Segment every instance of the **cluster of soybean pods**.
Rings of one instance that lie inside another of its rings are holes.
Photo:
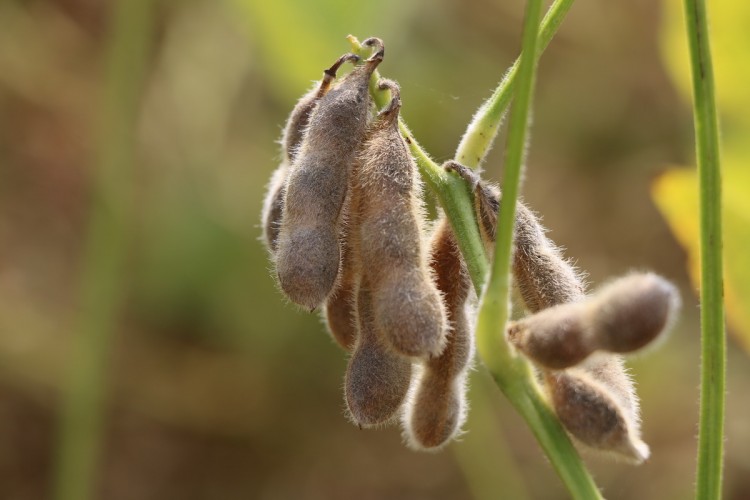
[[[460,434],[467,414],[466,381],[474,352],[472,330],[476,297],[450,224],[442,214],[437,221],[428,222],[423,206],[423,195],[417,167],[397,126],[402,101],[397,83],[382,79],[377,88],[391,91],[391,101],[381,110],[375,110],[368,83],[384,55],[383,41],[372,37],[362,43],[374,51],[364,62],[357,55],[345,54],[332,65],[313,89],[301,98],[288,118],[282,139],[283,161],[270,180],[262,215],[264,233],[280,288],[289,300],[311,311],[322,310],[333,339],[350,354],[345,380],[345,400],[350,419],[361,427],[372,427],[400,421],[407,446],[420,450],[437,450]],[[680,304],[675,286],[653,273],[636,273],[614,280],[595,293],[587,296],[582,277],[547,237],[535,214],[519,201],[514,231],[513,279],[528,315],[509,324],[506,339],[533,363],[540,384],[559,419],[576,443],[638,464],[649,456],[648,446],[640,438],[639,402],[620,355],[643,348],[669,327]],[[493,252],[500,191],[480,179],[477,173],[451,160],[443,167],[464,179],[472,188],[477,218],[489,256]],[[356,65],[350,73],[336,81],[337,70],[347,61]]]

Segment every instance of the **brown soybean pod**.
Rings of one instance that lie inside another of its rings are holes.
[[[634,273],[616,280],[602,288],[594,297],[589,320],[589,329],[594,332],[592,336],[595,348],[613,352],[625,353],[637,350],[647,345],[670,326],[680,305],[680,299],[676,288],[664,278],[652,273]]]
[[[388,423],[397,414],[403,403],[408,391],[411,379],[412,365],[409,359],[392,352],[378,331],[373,318],[372,295],[369,283],[364,279],[360,284],[357,294],[357,316],[358,334],[345,376],[345,399],[351,420],[361,427],[370,427]]]
[[[629,438],[634,463],[647,458],[648,447],[639,440],[639,408],[632,381],[625,371],[621,358],[614,354],[603,353],[584,360],[570,375],[569,371],[552,371],[542,368],[544,383],[552,405],[564,426],[578,441],[598,449],[606,449],[613,441],[609,438],[614,433]],[[562,258],[559,250],[547,237],[532,212],[519,202],[514,230],[513,274],[528,309],[534,313],[560,304],[580,302],[585,297],[585,286],[581,277],[571,264]],[[491,247],[494,242],[500,194],[480,181],[477,173],[455,162],[447,162],[445,168],[458,174],[472,186],[480,229],[487,245]],[[627,456],[626,446],[619,442],[611,451]]]
[[[442,216],[431,242],[431,264],[446,306],[447,316],[451,326],[445,348],[439,356],[424,360],[420,376],[415,380],[413,392],[404,414],[404,432],[407,444],[414,449],[436,449],[446,444],[459,433],[465,419],[467,410],[466,393],[466,377],[473,351],[473,346],[468,317],[465,309],[472,285],[453,232],[446,218]]]
[[[618,279],[607,285],[594,295],[577,303],[561,304],[544,310],[512,323],[508,329],[508,337],[517,348],[535,362],[551,369],[563,369],[577,364],[597,350],[619,353],[633,352],[645,346],[667,329],[679,305],[679,296],[674,286],[664,279],[652,273],[634,274]]]
[[[622,400],[614,395],[609,387],[586,371],[577,368],[569,370],[556,372],[546,372],[545,376],[551,400],[560,421],[571,434],[581,443],[591,448],[611,454],[631,463],[638,464],[647,459],[650,453],[647,445],[640,440],[637,418],[633,418],[634,411],[623,406]]]
[[[444,347],[447,325],[440,294],[434,282],[423,237],[422,221],[423,217],[416,166],[398,129],[398,117],[401,104],[397,84],[384,80],[379,87],[391,89],[393,97],[390,103],[378,116],[371,126],[359,156],[361,168],[356,180],[360,187],[361,195],[358,232],[363,274],[371,284],[374,320],[394,350],[402,354],[417,357],[438,355]]]
[[[322,80],[299,100],[287,120],[281,141],[283,153],[285,157],[281,164],[274,172],[267,188],[267,192],[262,211],[262,220],[266,245],[271,252],[275,252],[281,219],[286,180],[289,168],[289,164],[293,161],[308,124],[310,115],[317,102],[330,88],[339,67],[346,61],[356,61],[360,58],[353,54],[344,54],[329,69],[325,70]]]
[[[311,310],[319,306],[334,289],[341,259],[339,239],[341,216],[349,181],[349,169],[365,133],[371,100],[369,93],[369,77],[383,58],[382,42],[378,39],[368,39],[363,44],[378,47],[378,51],[362,65],[357,67],[320,98],[309,117],[309,123],[296,156],[291,165],[286,185],[276,257],[276,269],[281,289],[291,301]]]
[[[534,312],[559,304],[580,301],[585,296],[585,285],[579,273],[561,255],[559,248],[545,236],[545,231],[532,211],[519,201],[516,206],[516,217],[514,229],[514,246],[512,268],[514,279],[528,310]],[[474,193],[475,208],[480,225],[480,231],[489,249],[494,248],[495,237],[500,196],[499,190],[484,183],[476,172],[454,161],[449,161],[443,166],[450,171],[454,171],[469,183]]]

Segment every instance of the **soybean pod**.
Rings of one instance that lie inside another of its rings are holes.
[[[348,187],[350,166],[365,135],[370,110],[369,81],[373,72],[382,60],[384,51],[381,40],[373,38],[364,41],[364,45],[376,47],[376,53],[333,86],[317,103],[310,115],[308,126],[289,171],[284,198],[276,259],[276,269],[281,289],[291,301],[310,310],[317,308],[330,294],[336,283],[341,255],[339,236],[342,211]]]

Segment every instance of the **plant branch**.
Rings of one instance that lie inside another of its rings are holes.
[[[505,74],[493,93],[482,105],[477,111],[462,138],[455,155],[455,160],[471,168],[477,168],[485,159],[497,137],[503,119],[512,99],[519,69],[520,56]],[[574,0],[555,0],[545,15],[539,30],[537,43],[540,55],[547,47],[556,33],[565,16],[572,6]]]
[[[714,82],[706,8],[704,0],[685,0],[684,4],[692,74],[694,121],[699,178],[701,247],[701,328],[702,334],[700,420],[696,499],[721,499],[723,458],[726,360],[726,345],[724,321],[723,288],[721,197],[721,176],[718,125],[714,93]]]
[[[498,385],[528,424],[571,494],[575,498],[600,498],[599,491],[556,417],[544,399],[535,381],[528,362],[513,353],[505,339],[506,325],[509,317],[510,297],[510,273],[516,205],[528,136],[528,128],[538,58],[541,51],[540,37],[537,32],[541,10],[541,0],[528,0],[523,33],[522,53],[513,76],[515,83],[515,101],[510,118],[502,196],[497,225],[497,233],[492,273],[481,301],[476,332],[478,353]]]
[[[105,384],[105,373],[121,295],[122,273],[127,243],[128,213],[131,204],[133,151],[134,135],[141,84],[146,65],[146,54],[151,32],[152,4],[151,0],[119,0],[113,12],[113,32],[107,57],[102,120],[102,134],[99,140],[93,186],[94,191],[85,249],[80,290],[80,314],[67,365],[68,374],[62,407],[59,448],[57,455],[55,496],[60,500],[83,500],[92,498],[96,465],[102,427],[102,406]]]

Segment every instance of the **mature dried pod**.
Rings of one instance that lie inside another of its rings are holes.
[[[614,396],[610,388],[594,378],[591,374],[583,370],[577,368],[560,372],[547,372],[545,378],[551,402],[562,424],[579,442],[591,448],[612,454],[637,465],[647,459],[650,453],[648,447],[640,438],[639,424],[635,412],[624,407],[620,399]]]
[[[628,353],[642,348],[663,332],[671,322],[679,305],[679,297],[674,286],[664,279],[652,273],[630,275],[614,281],[592,296],[581,302],[557,305],[512,323],[508,329],[509,340],[528,357],[537,363],[552,369],[561,369],[576,365],[596,350],[601,350],[618,353]]]
[[[320,82],[315,84],[315,86],[298,101],[287,120],[281,140],[282,147],[287,159],[290,163],[294,161],[307,129],[312,112],[318,102],[330,89],[340,66],[349,61],[357,63],[360,59],[357,55],[348,53],[343,55],[329,68],[324,71],[324,75]]]
[[[444,216],[439,223],[431,242],[431,264],[437,279],[437,285],[442,294],[451,328],[445,348],[439,356],[424,360],[421,372],[413,383],[411,396],[403,416],[404,433],[408,446],[421,450],[437,449],[446,444],[459,433],[467,414],[466,389],[466,377],[473,351],[473,346],[466,306],[471,289],[471,281],[452,230],[447,220]]]
[[[626,372],[620,356],[607,353],[600,353],[584,360],[579,366],[559,372],[541,368],[552,405],[568,432],[580,442],[597,449],[610,451],[637,463],[648,457],[648,448],[638,437],[639,407],[632,381]],[[584,298],[585,286],[582,278],[572,265],[561,257],[561,252],[545,235],[535,216],[519,202],[514,230],[514,249],[513,274],[528,309],[534,313],[560,304],[571,303],[571,311],[579,307],[576,303]],[[492,251],[499,204],[499,191],[482,183],[476,173],[458,163],[448,162],[446,169],[457,173],[472,186],[480,229],[487,245]],[[559,349],[557,356],[574,358],[581,348],[574,343],[557,342]],[[546,342],[556,343],[556,331],[549,339],[540,340],[540,346]],[[573,315],[573,324],[580,319],[580,315]]]
[[[364,280],[360,285],[357,295],[357,322],[359,331],[347,369],[345,379],[345,398],[351,420],[361,427],[370,427],[389,422],[397,413],[401,407],[407,394],[411,379],[412,364],[409,359],[392,352],[378,331],[373,318],[372,295],[369,284]]]
[[[534,214],[525,204],[518,202],[516,206],[516,217],[514,231],[513,277],[529,312],[537,312],[557,304],[573,302],[584,298],[585,288],[583,279],[573,266],[562,257],[559,248],[546,236],[545,231]],[[443,166],[450,171],[454,171],[469,183],[474,193],[475,210],[480,224],[480,230],[484,240],[490,251],[494,248],[495,236],[500,197],[500,191],[494,186],[484,183],[476,172],[454,161],[449,161]]]
[[[389,343],[396,351],[408,356],[435,356],[441,352],[445,344],[447,325],[440,294],[434,282],[429,266],[427,250],[423,241],[421,189],[415,163],[398,129],[398,118],[401,102],[397,84],[386,79],[379,84],[381,89],[390,88],[393,99],[372,124],[359,155],[361,167],[356,180],[360,190],[358,231],[362,271],[372,286],[373,311],[376,324],[384,332]]]
[[[285,191],[285,185],[290,163],[294,160],[298,148],[301,142],[308,124],[310,115],[318,101],[330,88],[339,67],[346,61],[358,61],[359,57],[353,54],[344,54],[331,67],[324,71],[324,76],[315,86],[298,101],[287,120],[281,140],[282,149],[285,157],[281,164],[273,173],[267,189],[262,212],[262,220],[266,245],[271,252],[275,252],[280,225]]]
[[[378,39],[368,39],[362,44],[377,47],[378,51],[362,65],[356,68],[319,99],[309,118],[309,123],[288,175],[276,256],[276,268],[281,289],[291,301],[312,310],[319,306],[331,292],[336,282],[340,259],[339,225],[349,180],[349,169],[366,131],[371,100],[369,93],[370,76],[383,58],[382,42]]]

